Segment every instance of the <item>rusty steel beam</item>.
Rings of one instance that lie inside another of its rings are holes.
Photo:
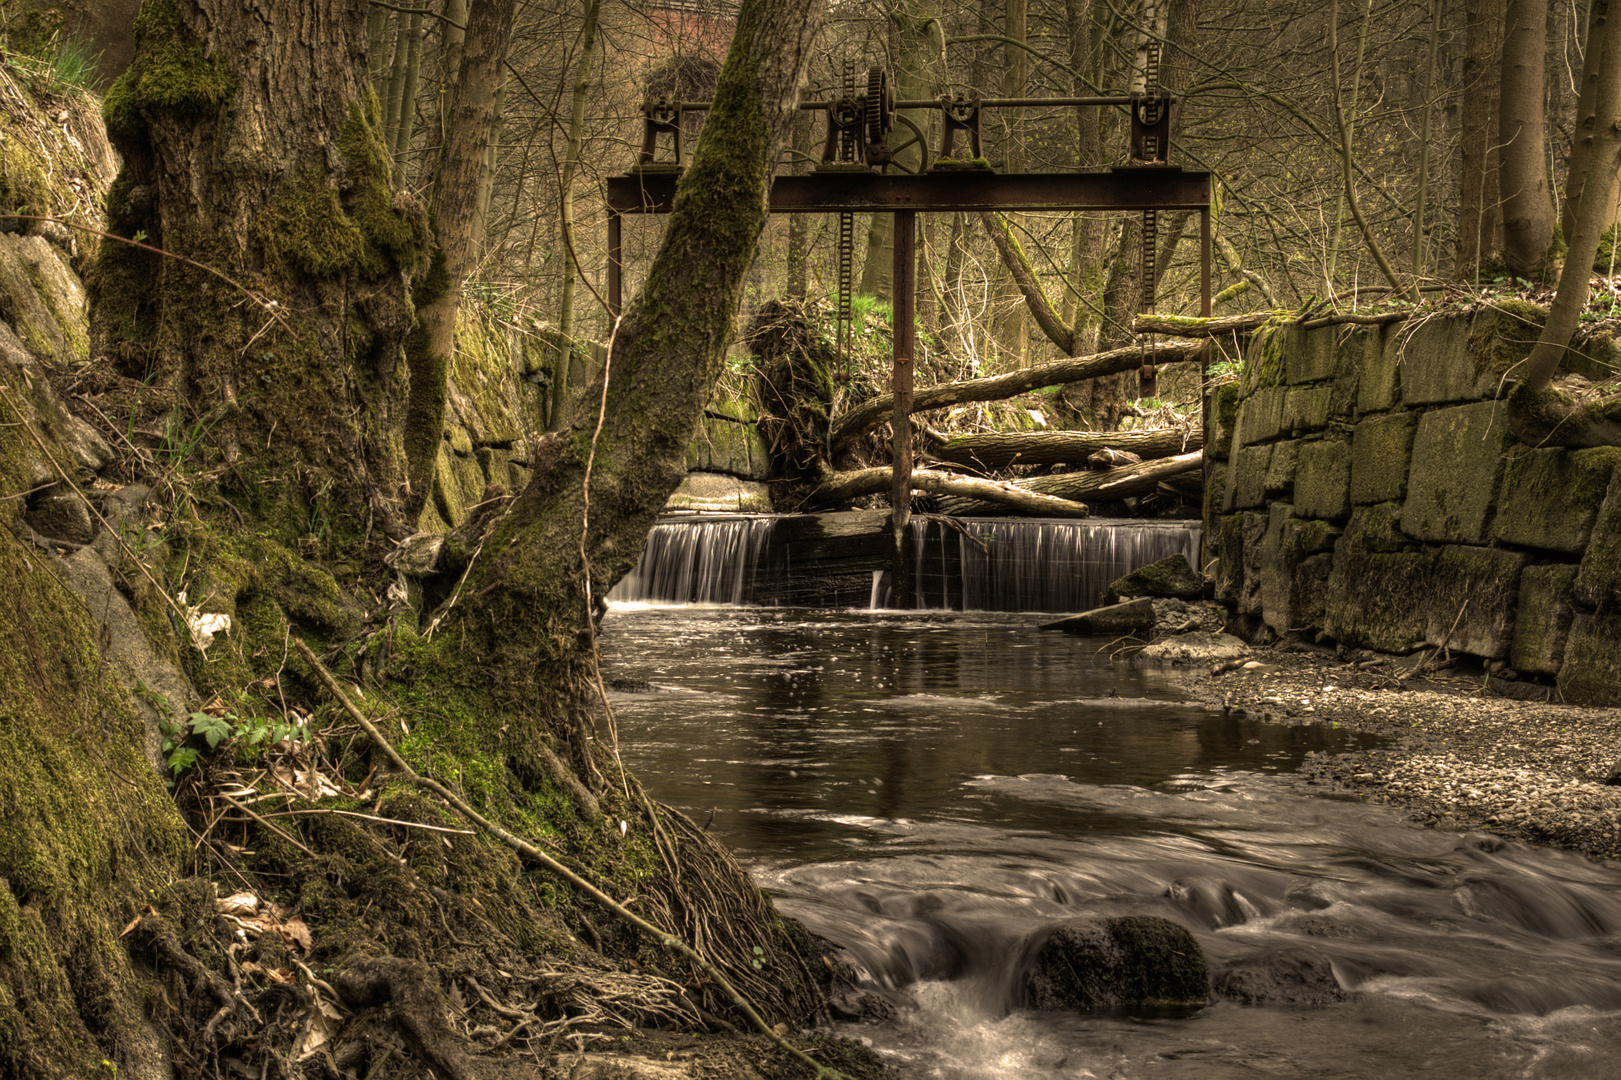
[[[775,178],[770,195],[771,212],[807,213],[897,211],[946,212],[992,210],[1133,210],[1209,209],[1211,175],[1170,166],[1117,167],[1106,172],[1053,174],[998,174],[988,171],[955,171],[908,175],[884,175],[863,170],[833,171]],[[672,171],[647,172],[607,178],[608,208],[623,213],[665,213],[671,208],[679,175]]]

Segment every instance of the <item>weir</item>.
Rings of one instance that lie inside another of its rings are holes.
[[[609,593],[609,601],[666,604],[710,604],[845,608],[889,606],[891,594],[887,573],[891,556],[888,510],[806,515],[703,517],[660,521],[651,531],[640,563]],[[1180,552],[1197,564],[1200,536],[1199,521],[1069,520],[928,517],[911,519],[914,588],[918,608],[991,611],[1074,612],[1096,607],[1110,582],[1144,565]]]

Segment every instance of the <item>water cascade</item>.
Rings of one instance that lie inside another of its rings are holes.
[[[688,603],[739,605],[753,602],[756,571],[775,520],[767,515],[659,523],[651,531],[640,562],[608,595],[610,602]]]
[[[667,604],[742,604],[836,608],[888,606],[891,544],[887,511],[840,514],[692,518],[660,522],[652,530],[640,564],[609,593],[609,601]],[[928,517],[912,520],[917,607],[950,610],[1074,612],[1097,606],[1110,582],[1140,567],[1181,551],[1196,565],[1201,535],[1199,521],[1083,520]]]
[[[978,518],[948,519],[922,518],[912,521],[916,558],[915,583],[917,607],[991,611],[1079,612],[1097,606],[1104,591],[1115,580],[1140,567],[1181,552],[1197,567],[1201,531],[1199,521],[1089,520],[1084,521]]]

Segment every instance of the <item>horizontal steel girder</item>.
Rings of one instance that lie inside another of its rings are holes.
[[[997,210],[1129,210],[1205,209],[1210,205],[1209,174],[1168,166],[1119,167],[1106,172],[1049,174],[999,174],[989,171],[946,171],[914,175],[886,175],[863,171],[838,171],[775,178],[770,195],[771,212],[913,211],[934,212]],[[619,213],[665,213],[671,209],[678,176],[674,171],[647,172],[607,178],[608,208]]]

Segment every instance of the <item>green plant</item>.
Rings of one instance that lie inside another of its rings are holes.
[[[300,729],[286,721],[257,716],[242,718],[229,711],[217,716],[201,710],[189,714],[184,723],[168,719],[160,721],[161,751],[172,772],[177,775],[194,764],[200,755],[200,749],[185,744],[194,737],[201,738],[210,753],[216,752],[221,746],[236,741],[248,747],[272,746],[295,737]]]

